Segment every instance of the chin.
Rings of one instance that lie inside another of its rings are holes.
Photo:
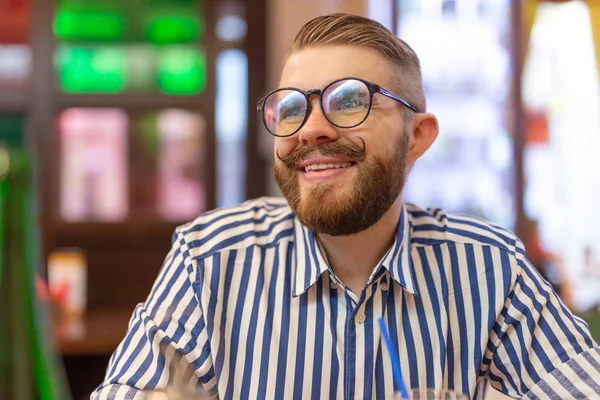
[[[354,185],[350,183],[318,182],[307,182],[300,185],[300,197],[303,203],[309,202],[314,204],[314,202],[325,203],[329,203],[334,201],[338,203],[345,201],[349,201]]]

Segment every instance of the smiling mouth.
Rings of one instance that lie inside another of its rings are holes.
[[[310,165],[300,169],[304,172],[319,171],[324,171],[334,169],[341,169],[350,167],[356,164],[355,162],[346,162],[342,163],[336,163],[320,164],[316,164]]]

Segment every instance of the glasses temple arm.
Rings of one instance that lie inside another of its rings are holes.
[[[416,107],[414,106],[404,99],[397,96],[385,89],[381,87],[379,87],[379,92],[383,95],[399,102],[417,113],[420,113],[420,110]]]

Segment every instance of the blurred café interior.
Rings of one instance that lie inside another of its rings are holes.
[[[0,140],[22,141],[34,155],[43,260],[39,276],[48,283],[57,344],[74,398],[84,398],[101,380],[109,358],[123,336],[134,306],[145,299],[168,251],[173,230],[204,211],[265,195],[279,195],[271,175],[272,143],[256,113],[256,101],[277,85],[280,66],[297,29],[308,19],[326,13],[347,12],[376,18],[410,44],[421,58],[429,110],[439,117],[441,131],[438,140],[412,171],[405,192],[406,201],[479,216],[518,233],[527,246],[529,258],[558,290],[566,304],[587,320],[596,339],[600,339],[600,233],[600,213],[593,211],[600,202],[600,95],[600,2],[586,0],[129,0],[0,0]]]

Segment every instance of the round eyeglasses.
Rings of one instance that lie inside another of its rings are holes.
[[[319,94],[319,103],[324,116],[333,125],[339,128],[353,128],[363,123],[371,112],[374,94],[379,93],[396,101],[415,112],[420,113],[419,109],[411,104],[406,100],[397,96],[378,85],[359,78],[348,77],[332,82],[322,89],[314,89],[306,91],[295,88],[280,88],[271,92],[258,102],[256,111],[261,112],[263,121],[268,131],[273,135],[279,137],[288,137],[299,131],[305,123],[311,112],[311,106],[310,96]]]

